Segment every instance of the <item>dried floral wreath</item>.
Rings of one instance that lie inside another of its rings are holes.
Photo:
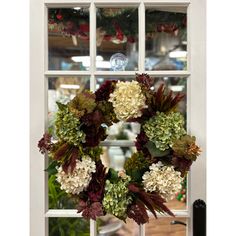
[[[181,188],[181,184],[188,170],[202,150],[195,144],[195,137],[188,135],[184,128],[184,118],[177,110],[177,104],[185,96],[179,93],[175,94],[162,85],[155,92],[151,88],[153,81],[147,74],[136,75],[136,81],[106,81],[95,93],[85,91],[75,96],[73,100],[66,104],[57,103],[58,107],[55,123],[57,140],[53,139],[49,133],[45,133],[38,146],[42,154],[47,153],[52,161],[47,170],[50,174],[54,174],[62,189],[72,197],[78,199],[78,213],[82,212],[83,217],[91,219],[107,214],[111,214],[125,221],[128,217],[133,219],[139,224],[143,224],[149,221],[147,210],[151,211],[157,219],[156,212],[169,214],[173,216],[172,212],[163,204],[172,199]],[[106,128],[120,120],[130,122],[139,122],[141,126],[141,133],[137,136],[135,144],[137,151],[125,162],[124,170],[118,172],[111,168],[106,168],[100,158],[103,149],[98,144],[106,138]]]

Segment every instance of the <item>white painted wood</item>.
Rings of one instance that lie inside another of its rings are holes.
[[[108,141],[103,141],[99,144],[102,146],[117,146],[128,147],[133,146],[135,145],[133,141],[123,140],[106,140]]]
[[[147,3],[151,3],[156,5],[160,3],[163,4],[181,4],[188,3],[191,1],[189,0],[108,0],[110,1],[106,0],[62,0],[64,1],[56,0],[44,0],[44,2],[46,5],[51,4],[59,4],[62,6],[68,5],[68,4],[72,5],[79,4],[87,4],[87,5],[92,2],[96,4],[102,4],[108,6],[115,6],[112,4],[115,4],[120,7],[122,5],[118,5],[120,3],[124,6],[135,4],[138,4],[142,2],[146,4]]]
[[[53,210],[55,209],[51,209],[49,210],[45,213],[45,217],[49,218],[52,217],[64,217],[77,218],[82,217],[82,214],[81,213],[77,213],[77,212],[76,208],[75,210],[71,210],[57,209]]]
[[[45,213],[45,217],[49,218],[52,217],[82,217],[81,213],[77,213],[77,210],[75,209],[50,209]],[[172,211],[176,217],[184,217],[188,218],[189,216],[188,211],[186,210],[174,210]],[[158,217],[169,217],[168,215],[164,215],[157,212],[158,213],[156,213]],[[152,214],[149,210],[147,215],[152,216]]]
[[[31,80],[30,89],[31,89],[30,100],[31,113],[30,136],[31,141],[30,148],[31,164],[30,162],[31,174],[31,198],[30,202],[31,206],[31,220],[30,224],[31,228],[31,236],[47,236],[47,219],[50,217],[81,217],[81,214],[77,214],[76,210],[47,210],[47,177],[44,172],[45,164],[44,159],[38,151],[37,147],[37,143],[45,129],[47,113],[47,82],[43,75],[48,77],[57,76],[90,76],[90,87],[93,92],[96,87],[96,77],[101,76],[107,77],[111,76],[124,77],[135,76],[136,71],[124,71],[120,72],[106,71],[96,71],[95,65],[96,55],[96,36],[96,7],[122,7],[139,7],[139,71],[136,73],[144,73],[145,43],[145,7],[165,6],[166,7],[188,7],[188,67],[188,71],[146,71],[152,76],[160,77],[164,76],[181,77],[187,78],[188,102],[187,109],[188,119],[187,121],[188,131],[196,135],[198,143],[202,147],[203,151],[202,155],[194,165],[188,178],[188,209],[185,211],[173,211],[176,217],[188,217],[188,236],[192,236],[192,203],[199,198],[206,200],[206,128],[205,119],[206,109],[205,100],[206,90],[205,81],[205,24],[206,20],[205,7],[205,0],[190,0],[180,0],[90,0],[31,0],[31,35],[31,67],[30,76]],[[48,71],[47,38],[47,18],[44,4],[49,7],[63,7],[90,6],[90,48],[91,66],[90,71]],[[105,141],[100,144],[106,146],[133,146],[135,142],[129,141]],[[96,222],[90,221],[90,231],[92,236],[96,235]],[[143,225],[140,229],[140,235],[145,235],[145,228]],[[167,217],[162,215],[158,214],[161,217]]]
[[[45,84],[44,77],[44,24],[44,6],[42,0],[32,0],[30,3],[30,70],[30,236],[45,236],[47,231],[46,222],[44,215],[46,203],[45,202],[45,178],[44,167],[45,165],[43,156],[39,152],[37,146],[38,141],[44,132],[45,126],[45,105],[44,88]]]
[[[189,186],[191,190],[189,194],[189,211],[192,218],[192,205],[195,200],[199,199],[206,200],[206,54],[206,49],[206,0],[192,0],[189,6],[189,37],[190,45],[189,49],[191,57],[190,60],[190,68],[191,76],[189,80],[189,91],[191,95],[189,95],[188,108],[189,126],[191,133],[197,137],[197,141],[203,150],[202,154],[198,159],[193,165],[191,171],[191,177],[190,181]],[[193,222],[189,221],[189,235],[192,236],[192,223]]]
[[[157,76],[163,77],[161,76],[168,77],[186,77],[190,75],[190,72],[186,71],[180,71],[177,70],[173,71],[148,71],[144,72],[147,73],[151,76],[155,76],[159,77]]]
[[[100,76],[135,76],[138,72],[139,74],[144,72],[144,70],[141,70],[137,71],[102,71],[95,71],[93,75]],[[145,73],[147,73],[152,76],[164,76],[181,77],[185,77],[190,75],[190,72],[186,71],[179,71],[177,70],[173,71],[169,70],[171,71],[145,71]]]
[[[46,70],[45,72],[45,76],[50,77],[65,76],[87,76],[85,75],[89,76],[91,74],[90,71],[64,71],[52,70],[50,71]]]
[[[97,236],[97,230],[96,225],[96,221],[92,220],[90,220],[90,235],[93,236]]]
[[[139,225],[139,236],[145,236],[145,225]]]
[[[91,3],[90,8],[90,67],[91,75],[93,76],[96,69],[96,8],[94,4],[95,3]]]
[[[139,18],[138,16],[139,22],[138,20],[139,28],[138,26],[139,30],[139,69],[140,73],[144,73],[145,69],[145,7],[143,2],[141,2],[139,8]]]

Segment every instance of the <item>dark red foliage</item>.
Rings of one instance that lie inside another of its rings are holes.
[[[62,166],[63,170],[67,173],[70,171],[72,173],[76,165],[76,160],[79,159],[79,152],[78,148],[67,143],[65,143],[57,147],[59,148],[53,151],[55,151],[53,156],[53,160],[54,159],[58,161],[62,161]]]
[[[100,141],[103,141],[107,137],[105,128],[104,128],[100,126],[98,127],[94,125],[90,125],[90,126],[83,125],[81,128],[86,135],[86,141],[83,145],[85,146],[83,147],[94,147],[99,145]]]
[[[153,87],[154,81],[148,74],[142,73],[144,74],[136,74],[136,79],[139,83],[143,85],[147,88],[149,89],[152,85]]]
[[[71,146],[67,143],[62,144],[56,151],[55,151],[53,159],[54,158],[56,160],[61,160],[68,151],[70,147]]]
[[[104,215],[104,213],[102,203],[98,202],[95,202],[90,205],[86,205],[88,204],[82,200],[81,199],[82,203],[79,203],[79,205],[77,209],[79,214],[81,212],[82,212],[82,216],[86,219],[91,219],[96,220],[96,218]]]
[[[97,217],[104,215],[104,211],[102,206],[102,202],[104,195],[105,188],[106,174],[106,169],[100,160],[96,164],[96,171],[92,176],[92,180],[91,180],[87,189],[83,194],[83,198],[80,199],[79,204],[77,208],[78,212],[82,212],[82,216],[86,218],[86,219],[90,219],[96,220],[96,216]]]
[[[176,107],[176,106],[185,96],[184,94],[178,93],[175,95],[174,96],[173,91],[169,90],[166,89],[168,88],[165,88],[164,84],[160,85],[160,86],[155,94],[155,107],[156,111],[165,112],[166,112]]]
[[[49,152],[52,146],[51,139],[52,136],[48,133],[45,133],[41,139],[39,140],[38,145],[39,151],[43,154],[45,154],[48,150]]]
[[[137,198],[140,202],[140,204],[142,203],[146,208],[150,210],[155,217],[156,218],[157,218],[156,211],[169,214],[169,215],[174,216],[174,214],[164,205],[165,201],[157,192],[148,193],[141,187],[134,183],[132,183],[128,185],[128,187],[129,191],[133,193]],[[138,220],[139,219],[136,219],[136,223]]]
[[[70,170],[71,174],[74,170],[76,166],[76,161],[78,158],[79,151],[78,150],[76,147],[73,147],[70,151],[68,156],[65,160],[65,161],[62,165],[63,171],[64,169],[65,173],[68,173]]]
[[[96,126],[100,126],[102,124],[103,120],[104,119],[102,114],[101,111],[97,110],[93,111],[95,112],[89,113],[85,115],[81,118],[81,121],[88,126],[94,125]]]
[[[145,146],[149,140],[144,131],[142,131],[137,135],[136,139],[135,144],[137,151],[141,151],[143,152],[145,156],[150,156],[150,154],[148,150]]]
[[[114,80],[108,80],[104,82],[99,89],[95,92],[96,100],[97,101],[108,100],[110,95],[114,90],[115,88],[115,84],[118,82]]]
[[[94,202],[98,201],[102,201],[102,200],[104,196],[105,187],[106,175],[106,169],[100,160],[96,164],[96,172],[92,174],[92,179],[90,182],[86,192],[90,200]]]
[[[188,159],[182,158],[184,157],[179,157],[175,155],[173,155],[172,159],[172,163],[176,170],[180,171],[182,177],[185,176],[186,172],[189,171],[192,164],[192,161]]]
[[[149,223],[149,218],[144,204],[141,201],[137,200],[136,201],[136,202],[130,205],[129,206],[127,210],[127,216],[135,221],[138,225],[147,223],[148,221]]]

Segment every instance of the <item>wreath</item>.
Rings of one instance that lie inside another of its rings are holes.
[[[181,189],[183,181],[190,167],[202,150],[195,144],[195,137],[186,134],[184,118],[178,110],[178,104],[185,95],[179,93],[175,94],[162,84],[156,91],[152,91],[153,80],[146,74],[136,74],[136,80],[130,81],[121,81],[109,80],[103,83],[99,89],[94,93],[87,91],[78,94],[66,104],[57,103],[58,107],[55,120],[56,138],[52,137],[50,133],[45,133],[38,144],[41,153],[48,155],[51,161],[47,169],[49,173],[56,176],[56,180],[68,195],[78,200],[77,210],[87,219],[93,219],[106,214],[111,214],[124,221],[129,217],[139,224],[147,223],[149,219],[148,210],[157,218],[156,212],[174,215],[164,204],[173,198]],[[120,171],[105,167],[100,158],[103,149],[98,144],[107,138],[106,132],[107,128],[118,121],[137,122],[141,125],[141,130],[136,139],[135,144],[137,151],[124,163],[124,170]]]

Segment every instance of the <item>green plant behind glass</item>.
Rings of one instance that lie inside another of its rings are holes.
[[[89,221],[82,218],[49,218],[49,236],[89,236],[90,234],[90,226]],[[49,209],[74,209],[76,204],[75,200],[71,199],[65,192],[60,190],[60,185],[56,182],[56,178],[54,174],[49,177],[48,183],[48,187],[49,191],[48,195],[49,199]]]

